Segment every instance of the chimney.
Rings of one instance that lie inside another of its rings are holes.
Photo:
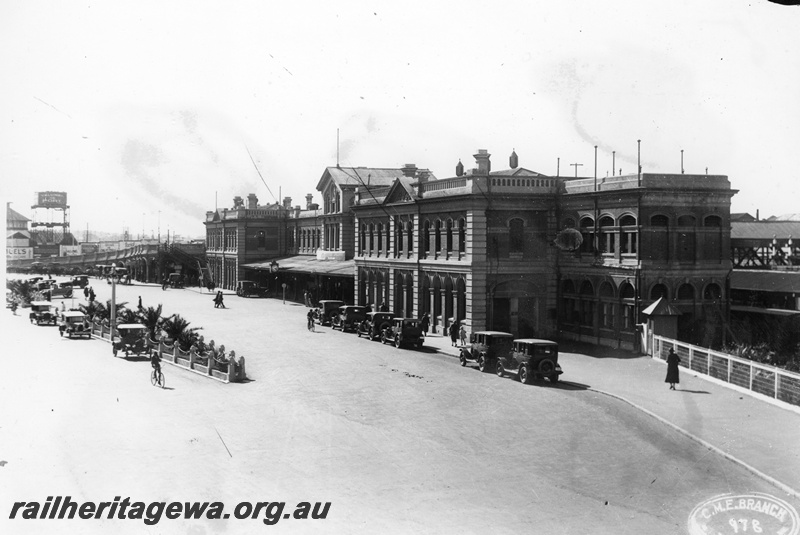
[[[516,169],[518,166],[518,157],[514,149],[512,149],[512,152],[509,159],[509,164],[511,169]]]
[[[283,208],[290,210],[291,208],[292,197],[284,197],[283,202]]]
[[[315,209],[312,206],[312,202],[313,194],[310,193],[305,196],[306,200],[306,209],[309,210]]]
[[[294,208],[294,217],[297,218],[299,217],[301,209],[301,207],[300,205],[296,205]]]
[[[415,164],[411,163],[409,164],[405,164],[402,170],[403,175],[407,177],[413,178],[416,176],[417,168]]]
[[[243,205],[243,200],[241,196],[235,196],[233,199],[233,209],[237,209],[242,207]]]
[[[477,174],[488,175],[491,169],[490,155],[486,149],[479,149],[477,153],[474,157],[478,165],[477,170]]]
[[[418,178],[418,182],[420,183],[424,183],[428,181],[430,176],[430,175],[429,171],[425,170],[421,170],[423,171],[419,171]]]
[[[463,164],[460,159],[459,159],[458,163],[456,167],[456,176],[460,177],[464,175],[464,168]]]
[[[258,201],[257,196],[253,193],[249,193],[247,199],[247,208],[251,210],[252,210],[256,209],[258,205]]]

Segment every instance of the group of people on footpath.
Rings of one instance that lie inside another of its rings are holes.
[[[92,287],[90,286],[85,286],[83,290],[84,295],[87,300],[91,302],[95,301],[96,297],[95,293]]]
[[[459,341],[461,346],[466,346],[467,342],[467,332],[464,320],[460,321],[452,321],[447,331],[451,341],[451,345],[457,347],[459,346]],[[430,329],[430,315],[426,312],[420,319],[420,327],[422,331],[423,337],[426,337]]]
[[[217,308],[226,308],[224,304],[223,292],[219,290],[213,300],[214,302],[214,307]]]

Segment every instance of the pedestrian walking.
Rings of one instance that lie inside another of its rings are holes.
[[[162,280],[162,291],[165,291],[167,288],[168,284],[168,280],[165,276]]]
[[[430,324],[430,317],[427,313],[422,316],[420,323],[420,326],[422,331],[423,337],[426,337],[429,330]]]
[[[143,308],[142,304],[142,300],[141,296],[138,296],[138,309],[142,309]]]
[[[83,291],[83,292],[85,299],[88,299],[89,295],[89,286],[84,286]]]
[[[680,357],[675,353],[673,348],[670,348],[666,361],[667,363],[667,374],[664,382],[670,383],[670,389],[675,391],[675,384],[679,384],[679,364],[681,361]]]
[[[467,334],[465,326],[462,321],[459,332],[459,334],[461,346],[464,347],[466,346]]]
[[[307,314],[307,327],[309,331],[314,332],[315,332],[315,328],[314,313],[313,309],[310,308]]]
[[[223,293],[222,291],[218,291],[215,298],[214,299],[215,304],[215,308],[226,308],[224,304],[223,297]]]
[[[449,327],[449,333],[451,340],[451,346],[457,346],[458,338],[458,322],[452,321]]]
[[[96,295],[92,287],[89,287],[89,301],[91,302],[95,301]]]

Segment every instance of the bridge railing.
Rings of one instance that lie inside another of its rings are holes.
[[[795,406],[800,406],[800,374],[772,366],[754,362],[747,359],[674,340],[660,336],[653,335],[652,356],[666,361],[669,349],[673,349],[681,359],[680,366],[695,372]]]

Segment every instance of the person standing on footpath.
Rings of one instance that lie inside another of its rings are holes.
[[[424,314],[421,320],[420,325],[422,331],[423,337],[426,337],[429,330],[430,322],[430,318],[428,313]]]
[[[666,361],[667,363],[667,374],[664,382],[670,383],[670,389],[675,391],[675,384],[679,384],[679,364],[681,361],[680,357],[675,353],[673,348],[670,348]]]
[[[457,346],[458,338],[458,323],[454,321],[449,325],[449,333],[451,340],[451,346]]]
[[[465,326],[463,322],[462,321],[459,331],[459,336],[462,347],[466,347],[467,334]]]

